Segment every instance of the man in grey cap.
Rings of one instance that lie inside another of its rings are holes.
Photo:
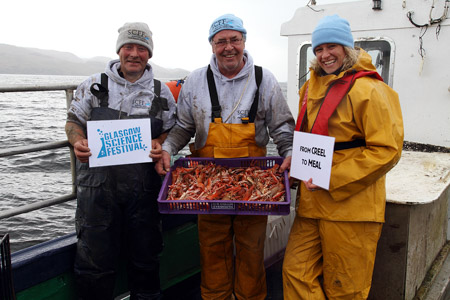
[[[276,145],[280,155],[285,157],[281,167],[282,172],[290,166],[294,125],[294,120],[275,76],[267,69],[255,66],[252,58],[245,48],[247,32],[241,19],[231,14],[226,14],[214,20],[210,28],[208,37],[213,53],[209,65],[191,72],[181,89],[177,103],[177,121],[163,145],[163,158],[157,162],[156,168],[160,174],[164,174],[170,168],[170,155],[174,155],[190,141],[191,137],[195,137],[195,141],[190,148],[193,156],[202,157],[227,158],[256,157],[266,155],[266,147],[270,136]],[[199,214],[198,221],[201,261],[201,292],[203,300],[247,299],[264,300],[267,293],[264,263],[264,243],[266,235],[267,215],[231,215]]]
[[[152,68],[148,63],[153,54],[153,45],[152,34],[146,23],[127,23],[120,28],[116,48],[119,58],[108,63],[105,73],[93,75],[80,84],[68,111],[66,133],[77,159],[77,195],[76,230],[78,238],[75,265],[78,299],[113,299],[116,269],[119,255],[127,255],[130,299],[161,299],[158,256],[163,246],[160,217],[157,206],[157,198],[161,185],[161,178],[154,169],[154,163],[145,163],[89,168],[90,151],[86,133],[87,120],[109,120],[143,118],[149,118],[151,122],[152,148],[149,154],[156,161],[161,153],[160,145],[167,135],[168,130],[174,125],[175,102],[168,87],[154,79]]]

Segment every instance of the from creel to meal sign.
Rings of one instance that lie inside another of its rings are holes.
[[[87,121],[87,127],[88,143],[92,154],[89,158],[89,167],[95,167],[113,165],[117,165],[152,162],[152,160],[149,156],[151,148],[151,130],[150,119],[125,119],[121,120]]]
[[[291,162],[290,176],[298,179],[307,181],[312,177],[312,183],[327,190],[329,189],[330,178],[334,146],[335,138],[327,136],[295,131],[294,134],[292,159]]]

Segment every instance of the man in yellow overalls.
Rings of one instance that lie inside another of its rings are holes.
[[[193,156],[202,157],[229,158],[265,156],[270,136],[273,140],[281,156],[285,157],[281,167],[283,171],[290,166],[293,132],[295,123],[277,80],[270,71],[254,66],[252,56],[245,50],[246,32],[243,26],[242,20],[233,15],[228,14],[218,18],[212,23],[209,34],[209,40],[213,53],[209,66],[195,70],[189,75],[182,88],[178,99],[177,112],[177,121],[163,145],[162,159],[158,161],[156,168],[160,174],[165,174],[170,167],[170,155],[174,155],[195,137],[195,142],[189,146]],[[266,234],[267,216],[225,215],[201,214],[198,218],[198,223],[202,270],[201,291],[203,299],[265,299],[267,293],[264,263],[264,243]],[[232,254],[235,246],[235,256]]]

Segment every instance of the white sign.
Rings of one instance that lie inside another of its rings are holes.
[[[293,150],[291,163],[290,176],[302,180],[307,181],[312,178],[312,183],[327,190],[329,189],[330,178],[335,138],[327,136],[294,131]]]
[[[151,148],[151,130],[150,119],[124,119],[120,120],[88,121],[87,126],[88,143],[92,154],[89,158],[89,166],[94,167],[103,166],[153,162],[149,156]]]

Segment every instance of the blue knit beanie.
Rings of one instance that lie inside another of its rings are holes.
[[[331,16],[326,16],[320,20],[318,24],[314,30],[312,34],[312,48],[315,54],[315,48],[320,45],[326,43],[334,43],[349,47],[354,48],[354,42],[349,23],[346,19],[341,18],[337,15],[333,15]]]
[[[239,18],[235,16],[232,14],[226,14],[221,16],[214,20],[210,28],[208,40],[211,42],[211,41],[214,36],[214,35],[223,30],[233,30],[238,31],[243,33],[244,38],[247,32],[245,28],[243,26],[243,21]]]

